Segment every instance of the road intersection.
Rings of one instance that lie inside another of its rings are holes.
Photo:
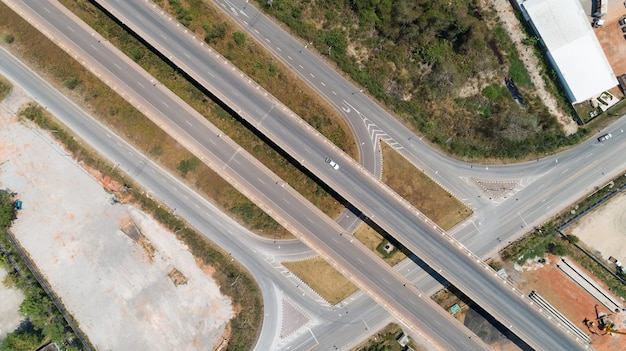
[[[385,287],[384,282],[393,282],[397,285],[407,284],[387,265],[376,265],[365,274],[364,267],[354,265],[349,262],[359,259],[376,260],[376,256],[356,241],[349,241],[347,236],[341,237],[342,228],[305,200],[289,186],[276,186],[281,180],[186,105],[176,96],[160,85],[153,85],[154,79],[83,23],[79,21],[56,2],[11,3],[20,14],[42,30],[82,63],[145,114],[197,155],[201,160],[220,171],[224,178],[233,183],[246,195],[258,203],[292,232],[302,234],[301,238],[332,262],[338,262],[337,267],[361,286],[377,287],[377,290],[368,289],[373,297],[397,314],[405,314],[404,320],[413,330],[424,333],[432,342],[446,349],[485,349],[485,345],[477,338],[467,339],[468,331],[449,315],[441,312],[429,297],[419,293],[410,284],[401,290]],[[460,329],[460,333],[441,334],[434,330],[437,326],[447,330]],[[429,324],[416,316],[430,315]],[[169,116],[174,117],[183,123],[177,124]],[[33,12],[32,7],[39,9]]]
[[[567,155],[567,152],[558,158],[543,160],[540,162],[519,166],[508,167],[508,169],[504,167],[485,167],[479,170],[477,166],[475,170],[471,164],[467,173],[470,177],[466,176],[466,178],[471,179],[477,178],[488,179],[491,177],[497,176],[498,172],[511,172],[511,169],[517,167],[524,167],[531,170],[531,164],[535,169],[535,173],[527,172],[525,178],[529,179],[536,178],[545,177],[545,175],[550,173],[554,174],[557,170],[562,171],[561,174],[567,174],[571,170],[571,172],[576,171],[576,166],[574,163],[574,168],[568,168],[563,170],[560,166],[564,164],[567,165],[571,165],[576,159],[575,155]],[[521,209],[516,212],[519,214],[520,220],[515,216],[508,219],[508,220],[514,228],[521,219],[524,226],[532,225],[534,218],[535,222],[543,216],[544,212],[532,213],[528,218],[525,214],[529,210],[534,208],[535,212],[544,210],[544,204],[536,204],[523,197],[511,203],[512,198],[499,204],[498,208],[507,204],[515,204],[520,203],[516,206],[508,205],[511,207]],[[464,239],[469,242],[468,247],[477,246],[475,245],[471,245],[476,239],[481,240],[479,228],[488,231],[491,229],[496,229],[497,227],[493,226],[489,228],[479,222],[474,226],[465,226],[455,232],[462,233],[464,228],[475,228],[478,233],[478,235],[471,230],[469,231],[465,230],[465,233],[456,235],[461,239]],[[619,171],[619,164],[607,164],[605,167],[602,163],[598,164],[590,163],[592,164],[583,165],[586,167],[578,167],[578,174],[583,175],[588,173],[592,174],[599,169],[607,170],[606,178],[609,176],[608,171],[615,170]],[[599,159],[606,161],[606,159],[610,159],[611,155],[616,153],[617,148],[614,144],[603,157],[599,157]],[[597,179],[587,179],[581,184],[594,184],[598,182],[597,176],[593,176]],[[574,194],[565,194],[565,196],[560,196],[563,194],[556,194],[561,197],[562,198],[557,200],[561,201],[565,198],[571,197],[575,197],[577,193],[571,192]],[[494,244],[489,242],[486,246],[489,250],[493,250]],[[588,155],[593,155],[593,150],[590,151],[585,148],[581,149],[586,150]],[[518,193],[523,193],[527,188],[518,189]],[[585,144],[590,147],[596,147],[589,142]],[[567,180],[570,180],[570,184],[574,181],[571,181],[572,177],[568,177]],[[476,177],[471,177],[472,173],[476,175]],[[532,180],[528,182],[532,185]],[[558,192],[559,188],[557,186],[557,191],[554,193]],[[515,232],[520,232],[518,228]],[[589,172],[589,170],[595,171],[593,172]],[[458,178],[454,180],[458,182]],[[562,186],[560,189],[565,189]],[[583,191],[581,188],[579,192]],[[462,165],[463,167],[468,165]],[[468,183],[472,183],[469,180]],[[508,223],[503,223],[508,225]],[[502,221],[506,222],[506,220]],[[623,166],[623,159],[622,164]]]

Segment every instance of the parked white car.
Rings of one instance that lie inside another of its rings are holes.
[[[606,134],[605,134],[597,138],[599,139],[596,139],[600,142],[602,142],[607,140],[611,138],[613,136],[609,133],[608,133]]]

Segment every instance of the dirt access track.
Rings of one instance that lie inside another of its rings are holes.
[[[230,298],[220,294],[219,288],[211,277],[200,269],[186,247],[151,218],[133,206],[112,203],[111,197],[94,177],[73,160],[62,147],[52,140],[50,132],[41,130],[26,122],[19,122],[15,115],[18,108],[27,98],[15,87],[13,91],[0,107],[0,188],[8,188],[17,193],[24,206],[13,226],[13,231],[21,244],[95,347],[100,350],[211,350],[222,344],[227,322],[233,314]]]

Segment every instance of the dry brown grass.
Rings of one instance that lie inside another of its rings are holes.
[[[384,164],[382,180],[401,196],[445,230],[448,230],[472,214],[471,210],[464,205],[422,172],[416,168],[401,155],[386,144],[381,142]],[[407,256],[399,250],[387,257],[376,249],[384,239],[382,235],[363,222],[353,236],[370,249],[392,267]]]
[[[398,250],[394,253],[387,257],[377,250],[377,247],[382,243],[383,239],[382,235],[377,232],[368,225],[366,223],[362,223],[354,234],[354,237],[362,243],[391,266],[395,265],[407,257],[405,254]]]
[[[381,143],[384,163],[383,174],[383,181],[401,196],[445,230],[450,229],[472,214],[471,210],[441,187],[435,182],[415,167],[402,156],[385,143]]]
[[[293,262],[283,262],[283,265],[332,305],[335,305],[357,291],[357,287],[348,280],[325,261],[319,257]]]
[[[175,286],[178,286],[187,284],[188,280],[184,275],[184,274],[174,267],[172,267],[172,268],[168,273],[168,277],[171,279]]]
[[[4,77],[0,75],[0,101],[4,100],[9,94],[10,93],[12,88],[12,84]]]

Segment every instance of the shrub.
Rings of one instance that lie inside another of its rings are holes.
[[[7,33],[3,35],[3,39],[5,43],[9,44],[13,43],[15,39],[13,35],[9,33]]]
[[[221,39],[223,39],[226,33],[226,24],[227,23],[223,22],[213,26],[209,24],[204,24],[203,27],[205,31],[205,42],[209,43],[217,43]]]
[[[236,44],[240,46],[242,46],[244,45],[246,41],[246,37],[245,34],[239,31],[237,31],[233,33],[233,37]]]
[[[79,78],[73,77],[75,78],[68,79],[63,82],[63,85],[67,88],[71,90],[74,90],[77,86],[81,84],[82,82]]]
[[[182,177],[186,177],[187,173],[196,169],[200,164],[200,160],[196,157],[192,157],[191,159],[185,160],[180,161],[179,165],[177,168],[181,173]]]

